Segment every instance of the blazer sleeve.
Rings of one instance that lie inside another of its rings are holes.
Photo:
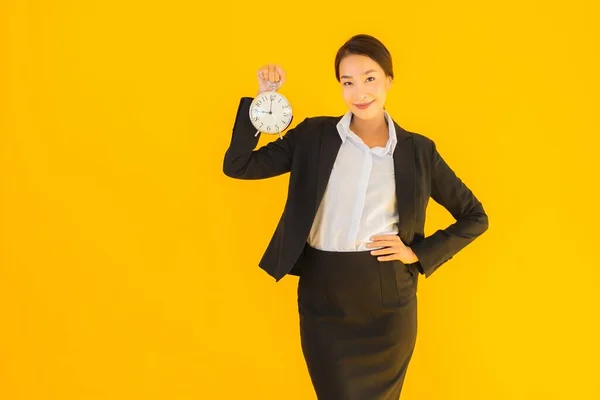
[[[249,112],[253,97],[241,97],[236,116],[234,123],[231,140],[223,161],[223,173],[227,176],[232,178],[249,180],[254,179],[264,179],[284,174],[291,170],[294,149],[296,141],[295,137],[306,128],[308,117],[294,128],[289,129],[282,136],[256,150],[261,133],[255,137],[257,131],[250,119]]]
[[[488,217],[481,203],[473,193],[455,173],[439,153],[434,142],[432,140],[431,189],[431,197],[453,215],[456,221],[444,229],[440,229],[431,235],[410,246],[418,258],[420,272],[428,277],[444,263],[482,234],[488,229]]]

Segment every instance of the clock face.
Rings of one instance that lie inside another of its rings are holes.
[[[281,132],[288,127],[292,119],[292,109],[287,99],[278,92],[273,91],[260,94],[252,103],[250,109],[250,117],[253,124],[259,131],[270,134],[276,134]]]

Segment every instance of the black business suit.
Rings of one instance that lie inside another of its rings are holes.
[[[342,142],[335,126],[342,117],[324,116],[307,118],[286,133],[281,140],[275,140],[256,150],[259,139],[249,117],[249,109],[253,98],[245,97],[240,100],[229,147],[224,156],[223,171],[227,176],[239,179],[264,179],[290,172],[288,195],[283,213],[259,266],[278,281],[287,274],[300,276],[299,305],[303,350],[319,399],[397,399],[414,345],[416,330],[416,290],[419,273],[429,277],[441,265],[488,229],[488,218],[481,203],[442,158],[432,140],[423,135],[406,131],[395,123],[397,144],[393,154],[400,239],[412,249],[419,259],[418,263],[406,265],[399,262],[377,262],[375,257],[363,252],[359,254],[319,252],[307,245],[307,239]],[[457,221],[425,238],[424,231],[426,208],[430,197],[447,209]],[[360,314],[358,310],[374,297],[355,298],[344,295],[368,279],[381,279],[380,303]],[[370,349],[372,338],[363,332],[371,332],[384,340],[376,348],[386,361],[373,361]],[[347,286],[325,287],[322,298],[318,297],[324,279],[331,285],[331,274],[345,275],[335,285],[342,283]],[[381,370],[380,382],[361,383],[375,370]],[[327,353],[337,340],[348,344],[343,350]],[[335,304],[338,294],[346,303]],[[358,366],[352,364],[357,356],[360,361]],[[376,270],[378,275],[362,276]],[[370,321],[365,319],[367,315],[374,318]],[[343,325],[352,320],[352,325]],[[366,365],[375,362],[375,367]]]
[[[284,210],[270,242],[258,265],[278,281],[287,274],[298,275],[299,271],[293,268],[305,245],[319,204],[324,193],[341,141],[335,126],[341,117],[330,116],[307,118],[295,127],[287,131],[283,138],[273,141],[253,152],[259,139],[249,117],[249,108],[253,98],[243,97],[240,102],[233,128],[231,143],[224,156],[223,171],[227,176],[239,179],[263,179],[290,172],[289,190]],[[421,273],[428,277],[445,262],[488,229],[488,218],[481,203],[438,153],[434,141],[420,134],[408,132],[395,123],[398,141],[394,154],[397,203],[399,218],[399,235],[403,242],[412,249],[419,259]],[[457,221],[425,238],[424,232],[426,207],[430,197],[449,211]]]

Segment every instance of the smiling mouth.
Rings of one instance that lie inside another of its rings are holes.
[[[368,107],[373,103],[374,103],[375,100],[372,101],[368,103],[356,104],[355,105],[356,107],[360,109],[364,109]]]

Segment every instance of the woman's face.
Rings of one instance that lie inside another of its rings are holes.
[[[342,88],[343,98],[349,109],[356,116],[365,120],[379,117],[383,110],[385,104],[387,92],[391,88],[392,78],[387,76],[379,64],[369,57],[361,55],[352,54],[343,58],[339,66],[340,83]]]

